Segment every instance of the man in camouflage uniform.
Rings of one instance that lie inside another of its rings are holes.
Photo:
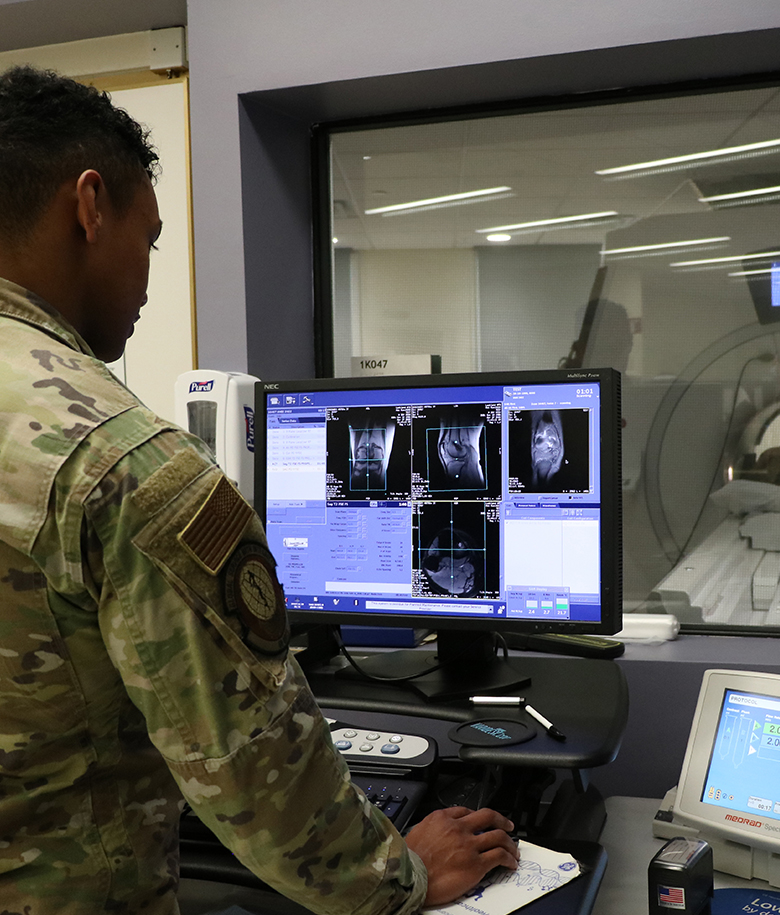
[[[457,808],[430,815],[404,840],[355,788],[297,664],[288,656],[285,607],[261,524],[198,439],[151,414],[102,364],[119,357],[145,299],[150,252],[161,228],[152,182],[157,159],[140,127],[99,93],[53,75],[20,67],[0,76],[0,310],[0,914],[87,915],[104,912],[174,915],[178,868],[178,820],[184,797],[199,816],[251,870],[283,893],[319,913],[402,914],[455,899],[496,865],[514,866],[517,852],[506,833],[512,824],[494,811]]]

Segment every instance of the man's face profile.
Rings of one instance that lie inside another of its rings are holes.
[[[127,339],[131,336],[146,299],[151,251],[161,231],[161,226],[155,193],[148,177],[144,175],[139,181],[131,204],[125,213],[118,214],[104,190],[96,240],[89,252],[83,315],[84,320],[81,332],[98,358],[108,362],[118,359],[124,351]]]

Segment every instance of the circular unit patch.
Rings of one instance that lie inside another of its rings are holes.
[[[515,745],[529,740],[536,736],[536,729],[518,721],[498,719],[488,719],[468,722],[461,724],[450,730],[448,735],[451,740],[466,746],[494,747]]]
[[[251,541],[243,544],[233,553],[226,566],[224,581],[224,595],[227,609],[236,615],[242,624],[242,639],[249,647],[265,655],[278,655],[287,648],[290,635],[284,593],[275,573],[275,562],[269,551],[260,543]]]

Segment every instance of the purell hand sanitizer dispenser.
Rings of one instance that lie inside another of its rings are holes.
[[[234,481],[244,497],[252,504],[254,496],[254,406],[255,384],[259,379],[252,375],[211,370],[195,370],[180,375],[175,382],[175,420],[177,424],[198,436],[210,447],[218,464],[229,478]]]

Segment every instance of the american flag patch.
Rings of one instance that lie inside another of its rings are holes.
[[[216,575],[237,546],[253,515],[253,509],[224,475],[217,483],[202,506],[177,538],[203,568],[212,575]]]
[[[685,890],[681,887],[671,887],[658,885],[658,891],[659,905],[666,908],[675,909],[685,909]]]

